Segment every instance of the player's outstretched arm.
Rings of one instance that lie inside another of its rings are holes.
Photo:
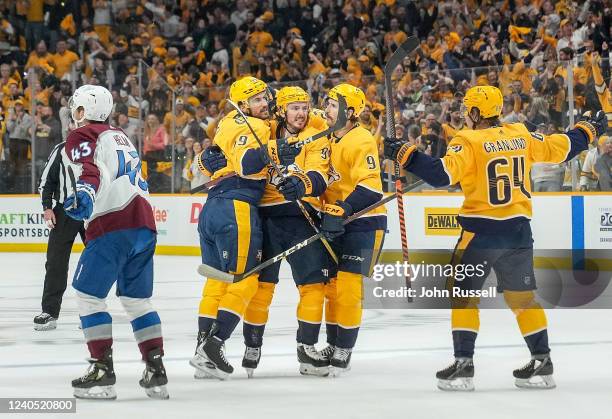
[[[471,147],[467,146],[461,137],[457,135],[449,144],[446,155],[442,158],[434,158],[417,150],[416,146],[394,139],[385,138],[384,143],[384,154],[385,158],[398,162],[405,169],[415,174],[429,184],[435,187],[443,187],[455,184],[461,181],[466,170],[471,167],[473,160],[473,156]]]
[[[583,151],[588,149],[589,144],[597,141],[598,138],[605,133],[607,124],[607,119],[604,111],[599,111],[593,115],[589,112],[585,113],[575,125],[573,129],[569,130],[563,134],[542,135],[537,133],[530,133],[531,139],[531,146],[530,148],[532,160],[536,162],[561,163],[570,160]]]

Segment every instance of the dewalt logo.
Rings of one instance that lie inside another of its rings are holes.
[[[425,235],[433,235],[458,236],[460,232],[461,228],[458,222],[457,217],[459,209],[458,208],[438,207],[435,208],[427,207],[424,209]]]

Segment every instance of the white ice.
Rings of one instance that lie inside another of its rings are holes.
[[[350,373],[337,379],[299,376],[295,352],[295,311],[297,294],[287,267],[283,267],[265,336],[262,361],[253,379],[248,379],[240,366],[243,350],[241,325],[227,344],[229,359],[237,371],[229,381],[195,380],[188,361],[193,353],[197,326],[196,315],[203,282],[195,271],[199,258],[159,256],[155,259],[156,282],[153,301],[162,319],[169,384],[170,401],[149,400],[137,384],[143,369],[130,327],[116,297],[109,297],[110,312],[113,317],[114,352],[118,399],[114,401],[77,401],[77,416],[92,419],[193,417],[219,419],[248,418],[481,418],[610,418],[612,409],[612,330],[610,310],[553,310],[548,312],[550,334],[557,389],[544,391],[515,389],[510,371],[528,361],[529,355],[510,310],[486,310],[481,313],[481,333],[477,341],[475,393],[444,393],[436,389],[434,372],[451,362],[452,344],[449,329],[449,312],[445,310],[366,310]],[[69,287],[65,296],[57,331],[39,332],[32,329],[32,319],[40,310],[45,258],[43,254],[3,254],[0,259],[0,397],[72,397],[70,381],[85,372],[87,352],[78,320],[73,290]],[[74,254],[71,261],[70,279],[79,254]],[[322,331],[320,346],[326,341]]]

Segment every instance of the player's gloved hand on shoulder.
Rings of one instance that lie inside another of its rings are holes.
[[[274,159],[277,164],[287,167],[295,162],[295,157],[301,152],[301,148],[294,145],[297,141],[297,139],[290,139],[282,138],[284,139],[272,140],[268,143],[268,147],[270,151],[270,154]]]
[[[578,122],[576,123],[575,128],[580,128],[588,134],[590,142],[596,142],[600,136],[606,133],[608,120],[605,113],[600,110],[594,114],[590,111],[585,112],[580,118]]]
[[[96,190],[94,186],[85,182],[79,181],[76,188],[76,194],[68,197],[64,202],[64,208],[68,216],[76,220],[84,220],[89,218],[93,211],[93,207],[95,200],[95,196]],[[76,205],[74,204],[76,199]]]
[[[210,176],[219,170],[227,166],[227,160],[222,151],[221,148],[216,145],[212,145],[202,152],[199,156],[198,162],[198,166],[202,172]]]
[[[323,213],[321,227],[320,229],[326,239],[331,241],[345,233],[344,220],[353,213],[352,205],[338,199],[335,204],[326,204],[323,209]]]
[[[295,201],[300,199],[303,197],[312,193],[312,182],[306,173],[300,172],[291,172],[290,176],[284,178],[278,186],[278,190],[284,197],[287,201]]]
[[[385,137],[383,142],[384,150],[383,148],[385,158],[399,163],[402,167],[405,166],[413,152],[416,150],[416,146],[410,145],[406,142],[396,138]]]

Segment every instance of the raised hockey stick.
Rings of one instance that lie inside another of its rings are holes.
[[[227,174],[218,178],[198,186],[190,190],[190,194],[194,194],[203,191],[207,191],[212,187],[224,180],[233,177],[237,175],[236,172],[231,172]]]
[[[71,206],[72,210],[77,208],[77,202],[76,195],[77,191],[76,180],[72,167],[69,165],[67,169],[73,193],[75,197]]]
[[[419,46],[419,39],[413,36],[409,38],[395,50],[384,68],[385,92],[386,124],[385,122],[387,138],[394,138],[396,137],[395,127],[394,108],[392,86],[392,75],[397,66],[412,52]],[[401,169],[399,163],[395,160],[394,167],[395,185],[399,218],[401,243],[402,247],[402,258],[404,262],[408,262],[409,257],[403,200],[403,189],[401,177]],[[410,276],[406,275],[406,285],[409,289],[411,286]]]
[[[247,277],[254,274],[271,265],[284,259],[288,256],[316,241],[323,237],[323,233],[319,232],[314,235],[300,242],[281,253],[265,261],[246,272],[241,274],[233,274],[221,271],[213,267],[203,264],[199,265],[197,270],[200,275],[213,278],[224,282],[231,283],[238,282]],[[342,222],[345,225],[378,207],[396,199],[397,195],[393,194],[387,196],[373,204],[352,215]]]
[[[234,107],[244,120],[247,126],[252,133],[260,147],[264,147],[264,149],[268,155],[268,159],[276,172],[282,179],[286,179],[286,174],[282,171],[278,165],[270,155],[266,147],[259,138],[255,131],[250,124],[247,117],[236,103],[228,99],[227,103]],[[311,226],[317,234],[320,232],[314,221],[300,200],[297,200],[296,203]],[[322,238],[322,243],[334,261],[338,264],[338,259],[330,244],[326,239]],[[339,107],[338,114],[345,113],[346,107],[346,103],[342,97],[339,102]]]

